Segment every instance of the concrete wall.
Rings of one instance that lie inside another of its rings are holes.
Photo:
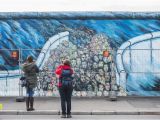
[[[0,95],[7,96],[19,95],[20,86],[18,85],[19,79],[21,73],[20,68],[20,64],[25,60],[27,55],[33,55],[41,70],[45,70],[39,74],[39,79],[40,81],[36,89],[36,95],[45,96],[58,96],[58,90],[56,86],[57,80],[54,74],[54,69],[60,64],[62,59],[67,58],[71,60],[75,73],[75,85],[73,95],[76,96],[108,96],[108,92],[111,88],[111,85],[117,83],[120,89],[119,95],[122,96],[129,95],[152,96],[160,96],[159,72],[160,68],[158,66],[154,72],[153,68],[159,65],[156,59],[158,59],[159,55],[157,51],[159,51],[159,46],[158,37],[154,37],[148,38],[146,42],[144,37],[144,41],[132,45],[128,42],[129,46],[125,48],[123,47],[127,41],[131,41],[138,36],[145,36],[147,34],[151,34],[160,30],[159,13],[155,12],[144,13],[142,12],[87,12],[62,12],[52,13],[48,12],[44,13],[31,12],[29,13],[1,13],[0,16],[0,61],[1,65],[0,80],[2,85]],[[13,60],[10,56],[12,50],[17,50],[20,54],[20,61]],[[110,53],[108,57],[103,57],[103,50],[107,50]],[[142,61],[141,58],[152,59],[152,63]],[[147,56],[148,52],[151,53],[156,54],[154,57],[150,55]],[[124,54],[119,57],[119,50]],[[153,43],[157,45],[155,47],[151,47]],[[132,70],[132,69],[135,65],[136,69]],[[150,49],[156,49],[156,52]],[[151,66],[146,68],[146,65]]]

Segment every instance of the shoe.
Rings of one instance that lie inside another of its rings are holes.
[[[34,111],[35,109],[34,108],[30,108],[30,111]]]
[[[67,115],[67,118],[72,118],[72,116],[71,115]]]
[[[66,118],[66,115],[62,114],[61,118]]]

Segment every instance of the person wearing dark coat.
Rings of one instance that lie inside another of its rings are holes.
[[[34,89],[37,85],[37,74],[39,71],[39,69],[33,60],[33,57],[32,56],[28,56],[26,61],[22,66],[22,70],[24,73],[24,77],[25,75],[27,85],[26,86],[26,91],[27,95],[26,100],[26,109],[27,111],[31,111],[35,110],[33,106],[34,104],[34,96],[33,98],[34,93]]]

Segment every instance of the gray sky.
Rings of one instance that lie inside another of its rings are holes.
[[[160,11],[160,0],[0,0],[0,12],[28,12],[33,11],[38,12],[57,11],[130,11],[134,12],[141,11]]]

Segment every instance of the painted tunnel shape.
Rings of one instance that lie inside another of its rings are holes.
[[[118,74],[116,74],[117,79],[119,82],[120,86],[124,86],[123,87],[127,92],[128,86],[127,88],[128,84],[126,83],[134,84],[130,82],[129,78],[129,77],[133,77],[134,78],[130,78],[133,81],[140,81],[143,83],[142,79],[143,81],[144,79],[144,84],[151,84],[153,83],[152,79],[154,78],[151,78],[145,74],[150,74],[158,78],[159,78],[159,71],[160,71],[158,59],[159,55],[160,36],[160,32],[152,32],[154,33],[150,33],[138,36],[129,40],[121,45],[118,50],[117,53],[116,58],[116,62]],[[140,92],[140,86],[135,87],[135,91],[139,90]],[[146,82],[147,80],[148,78],[148,83]],[[138,77],[140,76],[143,78]]]

